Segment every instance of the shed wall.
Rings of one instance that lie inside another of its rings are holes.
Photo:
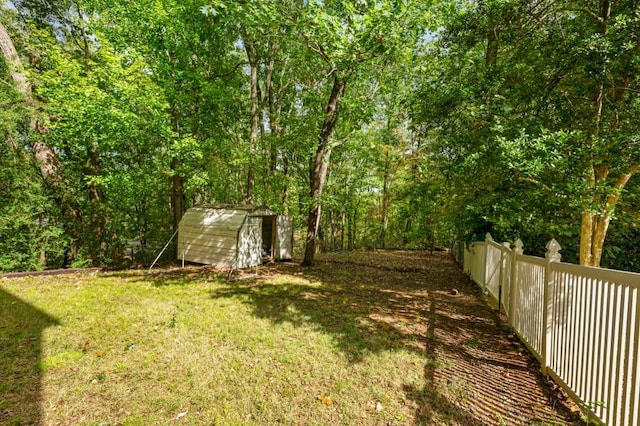
[[[236,209],[195,207],[188,210],[184,215],[179,225],[177,258],[180,260],[222,267],[246,268],[260,265],[262,261],[262,247],[263,243],[262,226],[263,219],[261,213],[270,218],[274,217],[274,212],[266,209],[251,212],[245,209]],[[292,255],[293,227],[292,217],[278,216],[275,221],[274,256],[276,260],[290,260]]]
[[[178,259],[187,261],[212,265],[222,267],[234,267],[238,245],[238,233],[244,222],[247,211],[198,208],[194,208],[187,211],[180,222],[178,240]]]

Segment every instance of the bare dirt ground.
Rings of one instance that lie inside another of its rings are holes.
[[[414,410],[414,424],[433,425],[556,425],[582,424],[575,408],[540,371],[540,366],[516,337],[511,334],[490,300],[486,299],[446,252],[404,251],[370,251],[365,252],[319,255],[317,265],[312,268],[301,268],[297,262],[263,268],[261,274],[282,273],[313,277],[324,283],[331,283],[333,294],[348,301],[341,310],[327,303],[326,327],[338,332],[340,321],[348,315],[358,317],[371,334],[385,334],[385,339],[369,338],[360,343],[342,342],[356,357],[359,351],[368,350],[393,340],[398,347],[411,348],[426,355],[423,387],[408,386],[404,389],[405,397]]]

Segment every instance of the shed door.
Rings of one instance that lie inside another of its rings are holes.
[[[262,233],[262,219],[259,217],[247,217],[246,221],[239,235],[240,238],[236,268],[245,268],[260,265],[261,261]]]
[[[291,217],[281,215],[276,218],[275,253],[276,260],[292,260],[293,244],[293,218]]]

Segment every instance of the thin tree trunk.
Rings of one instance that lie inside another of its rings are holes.
[[[275,66],[275,53],[277,49],[277,45],[272,43],[269,61],[267,67],[267,73],[265,81],[265,99],[262,101],[266,101],[268,105],[268,113],[270,132],[272,136],[269,151],[270,159],[269,170],[272,175],[275,175],[277,171],[278,145],[279,137],[281,133],[281,129],[278,119],[281,112],[280,96],[276,96],[274,92],[273,73]]]
[[[498,40],[498,28],[494,24],[489,30],[487,34],[487,44],[485,56],[485,66],[493,66],[496,64],[498,55],[498,49],[499,45]]]
[[[326,107],[325,118],[318,139],[318,145],[316,153],[312,160],[310,169],[311,203],[308,214],[307,231],[304,259],[302,265],[311,267],[314,263],[316,248],[316,240],[320,223],[321,215],[321,198],[330,162],[331,150],[330,140],[336,125],[338,117],[338,107],[346,86],[346,78],[335,73],[332,90]]]
[[[284,186],[282,192],[282,200],[284,208],[283,214],[288,215],[288,210],[289,198],[290,194],[288,181],[289,179],[289,163],[288,158],[284,155],[283,162],[283,168]]]
[[[173,221],[173,232],[177,231],[184,212],[184,185],[183,178],[178,170],[180,165],[180,159],[176,157],[173,157],[170,166],[172,171],[171,182],[171,206]],[[172,126],[177,138],[181,138],[181,129],[178,109],[178,105],[174,103],[172,107]],[[177,243],[174,248],[177,250]]]
[[[347,249],[348,251],[352,251],[354,249],[355,245],[354,239],[355,233],[355,225],[354,221],[355,219],[355,215],[354,213],[353,215],[351,211],[348,211],[347,222],[347,239],[348,237],[347,245]]]
[[[271,44],[269,61],[267,65],[265,84],[265,93],[261,94],[258,78],[258,71],[260,64],[260,60],[256,46],[253,40],[250,39],[247,34],[243,34],[243,42],[250,67],[250,120],[249,153],[246,190],[245,195],[245,204],[254,204],[255,178],[255,160],[259,134],[264,135],[264,123],[260,121],[261,114],[266,104],[273,101],[273,73],[275,62],[275,54],[277,50],[277,44]],[[271,121],[273,114],[269,114]],[[267,184],[266,178],[263,184]]]
[[[340,250],[343,251],[344,249],[345,234],[346,216],[346,210],[343,208],[341,212],[341,220],[340,241]]]
[[[183,178],[178,174],[177,169],[180,161],[176,158],[172,158],[171,167],[173,173],[171,181],[172,185],[171,196],[171,202],[173,221],[173,228],[174,232],[178,230],[179,224],[184,211],[184,205],[183,201],[184,197],[183,190]]]
[[[386,153],[384,167],[383,177],[382,200],[381,222],[380,237],[380,246],[382,249],[386,249],[386,237],[388,225],[388,211],[390,200],[389,190],[390,170],[390,153],[387,151]]]
[[[350,240],[350,250],[354,250],[356,247],[357,224],[359,206],[360,202],[360,201],[359,198],[353,207],[352,216],[352,222]]]
[[[90,227],[92,230],[92,238],[90,247],[92,247],[91,260],[93,264],[100,264],[104,255],[106,250],[105,235],[106,224],[105,217],[100,210],[99,205],[102,201],[103,195],[99,187],[95,182],[95,179],[89,179],[87,186],[89,201],[91,206]],[[96,177],[100,175],[101,164],[98,148],[98,143],[94,142],[90,151],[86,169],[87,176]]]
[[[321,200],[324,184],[326,180],[327,172],[331,154],[331,147],[319,145],[313,162],[313,166],[311,170],[311,205],[308,212],[307,233],[304,259],[301,265],[308,266],[313,266],[316,250],[316,240],[320,226],[321,212]]]
[[[245,204],[252,204],[254,200],[255,175],[254,166],[254,160],[257,144],[259,125],[259,119],[258,114],[259,110],[258,64],[256,56],[255,48],[252,42],[245,38],[244,43],[250,66],[250,124],[249,147],[249,152],[247,178],[245,197]]]

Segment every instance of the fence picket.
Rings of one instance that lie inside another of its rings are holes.
[[[632,315],[635,324],[634,335],[633,356],[633,360],[631,364],[632,375],[631,379],[632,387],[629,405],[631,407],[635,407],[630,414],[630,420],[629,424],[637,425],[640,420],[637,406],[638,408],[640,405],[640,354],[639,350],[640,342],[640,298],[638,294],[639,289],[635,289],[635,299],[633,304],[634,310]]]
[[[519,238],[514,244],[515,247],[512,253],[511,266],[511,271],[509,295],[510,300],[508,313],[509,325],[513,328],[515,328],[517,320],[516,316],[518,312],[516,308],[517,304],[519,287],[518,270],[518,256],[523,255],[523,243]]]
[[[485,241],[471,244],[470,249],[456,247],[456,256],[464,260],[464,269],[480,287],[498,300],[500,308],[504,308],[510,325],[533,354],[540,360],[543,371],[557,381],[568,393],[585,407],[589,415],[612,426],[640,425],[640,274],[574,265],[560,262],[559,246],[555,240],[549,241],[546,259],[523,255],[522,241],[515,241],[513,250],[508,244],[497,244],[488,233]]]
[[[624,379],[622,391],[622,410],[621,417],[624,423],[628,424],[630,414],[629,410],[630,406],[633,383],[633,372],[632,367],[634,360],[633,350],[635,341],[635,327],[634,315],[636,314],[635,307],[637,303],[636,299],[637,291],[634,289],[628,288],[628,305],[630,309],[627,310],[626,337],[624,364],[624,372],[623,377]]]
[[[587,284],[588,296],[586,300],[587,308],[586,314],[588,331],[585,348],[586,354],[586,360],[584,376],[584,398],[587,400],[594,400],[593,383],[595,382],[594,378],[595,352],[595,348],[597,340],[597,327],[595,311],[595,306],[597,305],[596,294],[596,289],[594,286],[594,280],[588,278],[586,280]]]

